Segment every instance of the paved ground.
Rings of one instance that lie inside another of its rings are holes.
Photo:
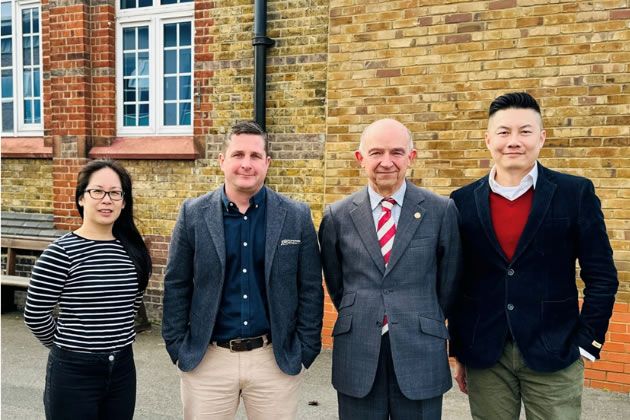
[[[44,420],[42,400],[47,350],[37,342],[25,326],[21,314],[17,313],[2,314],[1,361],[1,419],[6,420]],[[165,350],[158,326],[154,326],[151,332],[140,334],[134,347],[135,357],[138,373],[138,391],[135,419],[152,420],[181,419],[178,375]],[[337,418],[336,394],[330,383],[331,351],[324,350],[307,373],[301,391],[298,419],[333,420]],[[590,389],[585,389],[583,403],[583,420],[620,420],[630,418],[630,395]],[[466,396],[453,388],[444,397],[443,420],[458,420],[470,418]],[[237,419],[246,419],[241,405]],[[318,405],[309,405],[313,400]]]

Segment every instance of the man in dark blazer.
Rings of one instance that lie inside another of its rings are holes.
[[[374,122],[363,131],[359,150],[354,154],[368,176],[368,186],[326,208],[319,232],[325,281],[331,298],[339,314],[332,334],[334,338],[332,380],[338,394],[340,420],[441,419],[442,396],[452,385],[446,347],[448,333],[445,322],[453,305],[461,260],[461,247],[457,225],[457,212],[453,201],[415,186],[405,178],[406,171],[416,156],[410,131],[398,121],[387,119]]]
[[[546,138],[539,107],[534,98],[525,93],[511,93],[497,98],[490,106],[486,144],[495,162],[490,174],[452,193],[460,213],[460,227],[464,252],[464,271],[462,293],[449,322],[451,355],[457,357],[456,378],[461,390],[468,393],[473,419],[518,419],[522,400],[528,418],[569,420],[580,418],[584,370],[583,357],[594,360],[599,357],[612,311],[618,281],[602,212],[592,182],[587,179],[551,171],[536,161]],[[585,285],[583,305],[580,311],[576,281],[576,259]]]
[[[238,123],[228,132],[219,161],[225,176],[225,185],[210,193],[184,202],[172,235],[165,277],[162,333],[171,359],[179,368],[184,419],[233,419],[242,395],[249,419],[295,419],[298,391],[304,369],[310,366],[320,351],[323,310],[323,292],[318,242],[308,205],[286,198],[263,185],[270,162],[266,133],[253,121]]]

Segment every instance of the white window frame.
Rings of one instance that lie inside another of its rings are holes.
[[[13,132],[3,132],[1,136],[14,137],[35,137],[44,135],[44,79],[42,37],[42,19],[41,4],[39,0],[10,0],[12,7],[12,42],[13,52],[12,56],[13,80],[13,100],[14,104],[13,113]],[[37,8],[39,16],[39,57],[40,79],[40,123],[24,124],[24,109],[23,76],[24,72],[23,59],[23,51],[22,10],[32,8]]]
[[[163,6],[159,4],[160,0],[154,0],[154,6],[130,9],[120,9],[120,0],[116,0],[116,87],[117,121],[117,135],[122,137],[153,136],[193,135],[194,123],[194,38],[195,31],[194,18],[194,2],[178,3]],[[163,121],[163,100],[164,96],[163,83],[164,77],[163,68],[163,28],[166,23],[191,22],[191,126],[164,126]],[[132,127],[124,126],[123,83],[123,28],[149,26],[149,125],[141,127],[137,126]]]

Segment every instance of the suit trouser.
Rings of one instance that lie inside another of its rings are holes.
[[[442,401],[442,395],[433,398],[422,400],[410,400],[403,395],[398,384],[394,370],[389,337],[389,333],[382,335],[381,347],[376,375],[372,388],[364,398],[357,398],[338,392],[339,420],[437,420],[441,419]],[[417,363],[424,363],[420,359]]]
[[[519,420],[522,399],[527,419],[553,420],[557,419],[568,420],[578,420],[581,414],[581,400],[584,378],[584,363],[581,357],[567,368],[554,372],[538,372],[528,368],[513,340],[507,339],[503,354],[497,363],[490,368],[482,369],[466,368],[469,402],[473,419],[478,420]]]
[[[184,415],[185,420],[201,419],[230,420],[234,418],[242,395],[248,419],[255,420],[292,420],[296,417],[299,387],[303,378],[304,368],[299,375],[286,375],[277,365],[271,344],[250,351],[236,352],[211,344],[198,367],[189,372],[179,371]]]

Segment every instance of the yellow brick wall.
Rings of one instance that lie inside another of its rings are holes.
[[[1,207],[2,211],[53,214],[53,178],[52,161],[44,159],[2,159],[1,166],[1,190],[2,202]]]
[[[548,137],[540,161],[549,168],[592,178],[602,203],[621,283],[617,301],[630,302],[630,92],[630,12],[627,1],[616,0],[590,2],[538,0],[460,1],[391,1],[331,0],[328,69],[328,103],[326,157],[326,204],[336,200],[364,184],[353,156],[362,128],[379,117],[397,118],[413,131],[418,156],[409,177],[420,186],[445,194],[486,174],[492,163],[483,141],[489,104],[498,95],[512,91],[527,91],[539,100]]]

